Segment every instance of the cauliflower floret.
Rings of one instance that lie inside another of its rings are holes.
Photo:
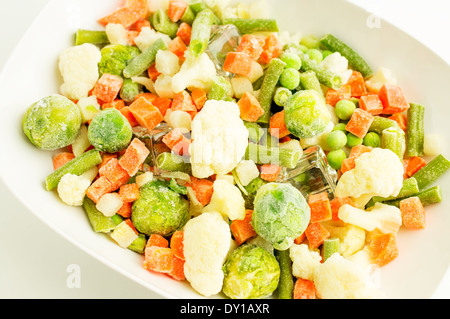
[[[80,100],[80,99],[88,96],[88,92],[94,87],[99,77],[98,64],[101,60],[101,54],[99,48],[92,44],[87,43],[80,45],[65,49],[59,56],[59,69],[63,78],[64,83],[61,85],[60,90],[63,95],[73,100]]]
[[[333,225],[330,223],[322,223],[330,233],[330,237],[339,238],[339,253],[344,257],[348,257],[354,254],[359,251],[364,247],[365,241],[365,230],[357,226],[351,224],[347,224],[342,226]]]
[[[436,156],[444,152],[445,150],[445,145],[448,145],[445,141],[444,137],[439,134],[430,133],[426,133],[424,137],[424,155],[429,156]]]
[[[308,280],[314,281],[314,277],[315,269],[320,265],[322,258],[317,251],[310,250],[306,244],[301,244],[299,245],[295,244],[290,247],[289,255],[292,261],[292,271],[294,276],[300,278]]]
[[[214,174],[226,174],[233,170],[241,160],[245,153],[248,145],[248,131],[240,117],[240,113],[239,108],[236,103],[223,101],[208,100],[202,109],[196,116],[191,124],[192,136],[193,141],[190,147],[192,170],[193,175],[198,178],[206,178]]]
[[[82,98],[77,102],[77,106],[79,107],[82,117],[83,124],[84,123],[86,123],[93,119],[93,118],[100,110],[100,106],[98,102],[97,97],[94,95],[90,95],[92,96]]]
[[[238,178],[240,182],[243,186],[247,186],[251,181],[259,176],[259,171],[255,163],[251,160],[243,160],[236,166],[235,170]]]
[[[198,88],[209,92],[209,91],[216,76],[216,69],[213,63],[206,53],[201,54],[198,58],[196,58],[190,54],[189,50],[187,50],[185,55],[186,59],[182,65],[180,71],[173,76],[172,86],[172,90],[176,93],[180,92],[187,88],[191,90]]]
[[[159,50],[156,55],[155,62],[155,64],[156,68],[159,73],[167,75],[172,76],[177,73],[180,69],[179,60],[178,56],[176,55],[172,52],[168,50]]]
[[[173,78],[169,75],[161,74],[157,79],[154,84],[154,88],[156,92],[159,97],[163,97],[171,99],[173,99],[175,95],[175,93],[172,89],[172,82]]]
[[[392,74],[391,70],[384,67],[381,67],[371,78],[366,81],[366,85],[368,89],[374,92],[378,92],[382,87],[385,84],[390,84],[394,85],[398,82],[397,81]]]
[[[225,180],[216,180],[213,185],[214,190],[211,199],[210,203],[202,210],[205,212],[212,211],[216,211],[221,213],[222,215],[226,216],[232,220],[237,219],[241,219],[241,220],[245,218],[245,200],[243,199],[241,191],[234,185]]]
[[[337,74],[341,77],[342,81],[342,83],[347,83],[353,71],[348,68],[348,60],[338,52],[334,52],[326,57],[321,63],[320,61],[320,65],[328,70]]]
[[[336,253],[331,256],[322,264],[315,268],[314,280],[317,296],[322,299],[357,299],[378,298],[382,298],[383,294],[379,289],[375,288],[371,285],[369,268],[359,265],[361,264],[346,259],[339,254]]]
[[[363,154],[355,160],[355,168],[344,173],[339,180],[336,189],[336,196],[341,198],[350,197],[357,200],[363,196],[367,202],[373,196],[389,197],[392,196],[397,196],[401,189],[403,184],[403,176],[404,170],[403,165],[398,156],[393,151],[386,149],[376,148],[371,151]]]
[[[224,277],[222,266],[229,252],[231,243],[231,234],[229,225],[218,212],[204,213],[188,221],[184,228],[184,254],[185,258],[184,271],[186,278],[197,292],[205,296],[215,295],[221,291]]]
[[[110,44],[114,44],[129,45],[127,31],[122,24],[110,23],[106,25],[105,30],[108,39],[110,43]]]
[[[359,209],[347,204],[342,206],[339,210],[338,215],[340,219],[346,223],[358,226],[368,231],[371,231],[377,229],[383,233],[396,233],[402,224],[401,212],[397,207],[380,203],[378,202],[366,211]]]
[[[161,37],[167,46],[168,46],[172,40],[171,39],[168,35],[157,31],[149,27],[142,27],[141,31],[134,41],[139,50],[143,52],[144,51],[149,47],[157,40]]]
[[[89,178],[82,175],[78,176],[73,174],[65,174],[61,179],[58,185],[57,190],[58,194],[62,201],[71,206],[81,206],[86,193],[87,188],[90,186],[91,182]]]

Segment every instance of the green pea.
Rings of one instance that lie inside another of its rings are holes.
[[[336,130],[328,134],[327,139],[327,143],[333,151],[334,150],[335,150],[343,148],[347,143],[347,136],[344,132],[340,130]]]
[[[363,141],[363,144],[366,146],[372,147],[377,148],[375,147],[380,147],[381,143],[381,139],[379,135],[375,132],[370,132],[364,137]]]
[[[327,161],[329,165],[333,168],[337,170],[341,168],[342,164],[342,163],[347,157],[345,153],[342,149],[337,149],[339,150],[334,150],[329,152],[327,156]]]
[[[341,100],[335,104],[335,111],[338,118],[342,120],[346,120],[350,119],[352,115],[356,108],[356,106],[352,101],[348,100]]]
[[[300,74],[297,69],[291,68],[286,68],[282,73],[279,80],[281,85],[286,88],[290,90],[293,90],[299,86],[300,82]]]
[[[323,55],[321,51],[317,49],[309,49],[306,53],[310,58],[312,60],[317,61],[315,62],[320,63],[323,59]]]
[[[301,67],[301,59],[299,55],[291,52],[285,52],[281,55],[280,59],[284,62],[286,63],[286,68],[292,68],[296,70],[299,70]]]
[[[339,123],[337,124],[336,124],[332,130],[333,131],[341,131],[345,133],[346,135],[347,133],[346,128],[346,124],[344,123]]]
[[[363,143],[363,139],[358,137],[351,133],[348,133],[347,136],[347,146],[352,147],[354,147],[362,144]]]

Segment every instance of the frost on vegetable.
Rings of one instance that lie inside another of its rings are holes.
[[[280,250],[285,250],[292,246],[294,239],[298,237],[303,233],[310,221],[310,209],[303,195],[294,187],[289,184],[273,183],[268,183],[258,190],[254,200],[254,211],[252,217],[252,225],[257,234],[273,244],[274,248]]]
[[[98,64],[99,76],[103,75],[105,73],[120,76],[122,76],[122,73],[128,62],[135,57],[141,53],[137,47],[120,44],[111,44],[113,45],[108,45],[101,49],[101,59]]]
[[[34,145],[41,149],[48,150],[52,150],[64,147],[73,143],[77,136],[81,126],[82,119],[80,111],[76,104],[75,104],[67,98],[58,94],[54,94],[45,98],[41,99],[30,106],[23,117],[22,127],[25,134]]]
[[[222,179],[223,180],[216,180],[213,185],[214,190],[211,199],[210,203],[203,209],[204,212],[211,211],[215,211],[219,212],[223,215],[226,216],[232,220],[239,219],[244,219],[245,215],[245,202],[238,187]]]
[[[290,257],[292,261],[292,272],[294,276],[300,278],[313,281],[315,269],[320,265],[322,258],[318,251],[310,250],[306,244],[301,244],[299,245],[295,244],[290,247]]]
[[[239,247],[232,252],[227,259],[223,267],[224,279],[223,290],[224,294],[233,299],[249,299],[264,298],[270,296],[277,287],[280,275],[280,268],[276,258],[265,249],[256,245],[244,244]]]
[[[73,206],[82,206],[83,202],[86,192],[87,188],[90,186],[91,182],[88,178],[82,175],[78,176],[73,174],[67,174],[63,176],[58,184],[57,190],[58,194],[62,201],[68,205]]]

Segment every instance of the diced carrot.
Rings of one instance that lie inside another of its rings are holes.
[[[136,119],[132,113],[130,109],[131,108],[127,106],[125,107],[124,107],[119,110],[124,117],[129,121],[131,127],[137,126],[139,124]]]
[[[263,47],[263,50],[260,56],[260,57],[259,61],[263,64],[268,64],[273,58],[277,58],[281,53],[282,52],[282,48],[281,44],[276,35],[273,33],[266,37]]]
[[[377,115],[382,113],[383,109],[383,105],[378,95],[374,94],[367,94],[369,95],[362,96],[360,97],[359,106],[362,109],[373,115]]]
[[[187,23],[186,22],[182,22],[178,28],[176,35],[178,37],[188,46],[190,43],[191,35],[192,31],[192,27]]]
[[[150,247],[154,247],[154,246],[163,248],[167,248],[169,247],[169,243],[168,240],[161,235],[157,234],[151,234],[148,239],[146,244],[146,248]]]
[[[184,280],[185,278],[184,269],[184,265],[185,261],[181,259],[174,255],[173,262],[173,267],[171,271],[169,271],[168,275],[174,279],[180,281]]]
[[[420,229],[425,228],[425,210],[421,201],[418,196],[413,196],[400,201],[399,206],[401,214],[403,225],[408,228],[415,229]]]
[[[185,59],[185,51],[187,50],[187,46],[181,38],[177,36],[169,43],[168,48],[171,52],[175,54],[181,61],[184,61]]]
[[[145,257],[143,265],[145,269],[163,273],[170,273],[173,269],[173,265],[174,255],[171,249],[162,247],[152,246],[145,249],[144,257]]]
[[[146,19],[148,14],[148,4],[147,0],[126,0],[125,3],[125,7],[139,14],[140,19]]]
[[[123,100],[119,99],[116,99],[111,102],[105,103],[102,104],[102,109],[113,108],[119,110],[124,107],[125,107],[125,104]]]
[[[146,159],[150,152],[144,143],[137,138],[134,138],[129,145],[126,150],[122,157],[120,158],[119,163],[125,171],[127,171],[130,176],[134,176],[137,172]]]
[[[158,98],[158,95],[148,92],[144,92],[139,94],[138,94],[135,99],[140,98],[138,97],[143,97],[147,99],[147,100],[153,104],[152,102]]]
[[[166,113],[169,108],[171,108],[172,102],[172,100],[166,97],[159,97],[152,101],[152,103],[153,105],[158,108],[158,109],[163,117]]]
[[[170,247],[174,253],[174,255],[178,258],[183,260],[185,259],[184,254],[184,232],[180,230],[176,230],[172,235],[170,241]]]
[[[361,144],[352,148],[350,152],[349,157],[345,159],[344,160],[340,169],[342,174],[354,168],[355,168],[355,161],[360,155],[364,153],[369,152],[373,149],[372,148]]]
[[[112,192],[118,189],[123,185],[127,183],[130,177],[126,170],[121,167],[117,158],[111,158],[106,164],[99,169],[99,175],[108,179],[111,184]]]
[[[131,30],[136,31],[139,33],[143,30],[141,29],[145,27],[150,27],[151,29],[151,25],[148,19],[143,18],[145,19],[142,19],[138,20],[135,24],[130,27]]]
[[[114,158],[117,159],[118,155],[115,153],[104,153],[100,156],[102,157],[102,161],[98,166],[99,171],[103,166],[104,166],[112,159]]]
[[[57,154],[52,158],[54,170],[56,170],[67,163],[68,162],[75,158],[75,156],[73,153],[69,152],[61,152]]]
[[[351,97],[351,86],[347,84],[346,84],[342,86],[337,90],[331,89],[331,88],[327,90],[326,97],[326,104],[330,105],[334,107],[340,100],[349,100]]]
[[[176,154],[183,156],[190,156],[190,153],[189,148],[191,144],[191,140],[187,138],[183,138],[182,140],[173,147],[172,152],[174,152]]]
[[[402,163],[403,163],[404,172],[403,177],[403,179],[407,179],[409,177],[407,173],[407,167],[409,160],[410,159],[404,158]]]
[[[207,95],[205,91],[201,89],[196,88],[191,92],[191,96],[195,106],[196,106],[197,110],[201,110],[203,107],[207,99]]]
[[[247,54],[240,52],[229,52],[227,55],[223,66],[223,70],[229,72],[247,77],[250,75],[252,66],[252,58]]]
[[[181,0],[169,0],[169,4],[167,13],[170,19],[174,22],[178,22],[181,18],[185,12],[188,6],[188,5],[185,1]]]
[[[381,267],[387,264],[398,256],[398,249],[396,241],[396,237],[394,233],[389,233],[383,234],[376,235],[372,237],[370,242],[367,246],[368,252],[369,252],[369,256],[373,263],[374,263]]]
[[[286,137],[283,137],[279,139],[279,143],[284,143],[289,141],[293,139],[289,136],[284,136]]]
[[[317,223],[310,223],[306,229],[305,232],[306,238],[308,239],[309,245],[312,248],[318,248],[324,241],[324,240],[330,236],[330,234],[326,228],[319,222],[315,222]]]
[[[149,78],[153,80],[154,81],[156,81],[158,77],[159,77],[161,73],[156,69],[156,63],[152,63],[148,69],[147,71]]]
[[[258,60],[260,56],[263,51],[263,47],[265,43],[264,39],[258,36],[249,34],[246,34],[241,37],[240,43],[236,51],[248,54],[252,59],[257,60]]]
[[[197,110],[196,106],[195,106],[190,94],[185,90],[183,90],[178,93],[176,93],[172,101],[171,109],[174,111],[183,111],[188,112]]]
[[[276,180],[281,170],[281,168],[279,165],[271,164],[265,164],[261,166],[261,169],[260,178],[266,181],[273,182]]]
[[[315,286],[313,281],[308,280],[300,278],[297,278],[294,287],[293,295],[293,299],[316,299]]]
[[[180,129],[175,128],[168,133],[162,138],[162,142],[165,144],[172,150],[180,143],[186,138],[183,134]]]
[[[239,106],[241,119],[250,122],[255,122],[265,113],[260,104],[257,98],[251,93],[245,92],[243,96],[239,100],[237,104]]]
[[[191,175],[191,180],[189,184],[186,186],[190,186],[193,190],[198,201],[204,206],[206,206],[211,200],[212,195],[214,190],[213,187],[213,182],[209,180],[205,179],[199,179],[192,176]]]
[[[139,32],[134,30],[127,30],[126,34],[126,38],[127,38],[129,44],[134,46],[135,44],[136,46],[135,39],[139,36]]]
[[[116,213],[124,218],[130,218],[132,213],[132,207],[133,203],[131,202],[124,202],[120,209]]]
[[[105,26],[110,23],[120,24],[126,29],[127,29],[139,20],[141,17],[139,12],[134,10],[127,7],[123,7],[118,9],[112,13],[99,19],[98,22],[103,25]]]
[[[249,239],[257,235],[251,224],[252,214],[253,210],[246,210],[245,218],[242,220],[236,219],[231,222],[230,227],[233,236],[235,240],[237,245],[240,245]]]
[[[144,97],[140,97],[134,101],[129,107],[131,112],[135,118],[138,123],[142,126],[146,127],[148,130],[152,130],[154,128],[163,121],[163,117],[161,113],[157,107],[156,107]]]
[[[97,82],[93,89],[92,94],[105,103],[111,102],[115,100],[119,93],[123,83],[122,77],[115,75],[104,73]]]
[[[336,197],[330,201],[330,205],[332,216],[332,220],[335,221],[340,221],[340,219],[338,216],[339,208],[346,204],[353,206],[353,201],[348,197],[341,198],[337,197]]]
[[[86,196],[91,199],[94,203],[98,203],[98,202],[102,196],[112,191],[112,184],[106,177],[102,176],[97,179],[87,188],[86,192]]]
[[[134,231],[136,235],[139,235],[139,233],[136,229],[133,223],[130,218],[126,218],[125,220],[124,218],[124,222]]]
[[[351,97],[355,97],[358,98],[364,96],[367,92],[364,78],[361,73],[357,71],[353,71],[353,73],[352,74],[347,82],[348,86],[349,84],[351,88]]]
[[[140,194],[138,185],[135,183],[128,183],[130,184],[125,184],[121,186],[118,193],[124,202],[133,202],[139,198]]]
[[[393,120],[397,122],[400,128],[404,131],[406,131],[407,127],[407,117],[405,113],[396,113],[389,117],[388,118]]]
[[[406,111],[410,106],[401,88],[395,85],[385,84],[380,90],[378,94],[383,104],[383,114],[391,114],[400,113]]]
[[[310,216],[311,214],[310,222],[312,223],[326,221],[332,219],[332,212],[329,198],[327,192],[320,192],[322,193],[313,194],[309,195],[308,200],[308,204],[310,208]]]
[[[271,135],[276,137],[280,139],[285,137],[289,135],[290,133],[287,128],[285,122],[285,112],[284,110],[274,114],[270,117],[269,124],[269,131]]]
[[[374,119],[373,115],[359,108],[353,112],[353,113],[349,121],[346,126],[346,130],[351,133],[358,137],[363,138],[367,133]]]
[[[305,240],[306,236],[305,232],[304,231],[301,235],[294,239],[294,243],[298,245],[302,243]]]
[[[417,156],[416,157],[412,157],[408,159],[406,167],[406,173],[407,177],[411,177],[419,170],[426,165],[426,161],[422,158]]]

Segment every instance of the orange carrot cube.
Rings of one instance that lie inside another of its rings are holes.
[[[130,144],[127,148],[123,156],[120,158],[119,163],[122,167],[130,176],[134,176],[139,170],[141,166],[144,162],[150,153],[145,144],[137,138],[134,138]]]
[[[342,86],[337,90],[331,89],[331,88],[327,90],[326,97],[326,104],[330,105],[334,107],[340,100],[349,100],[351,97],[351,86],[347,84],[346,84]]]
[[[400,113],[406,111],[410,106],[401,88],[395,85],[385,84],[380,90],[378,94],[383,105],[383,114],[391,114]]]
[[[285,137],[289,135],[290,133],[287,128],[285,122],[285,112],[284,110],[274,114],[270,117],[269,124],[269,131],[271,135],[276,137],[280,139]]]
[[[416,157],[412,157],[408,159],[406,167],[406,173],[407,177],[411,177],[419,170],[426,165],[426,161],[422,158],[417,156]]]
[[[139,198],[140,194],[138,185],[135,183],[131,183],[129,184],[125,184],[121,186],[118,193],[124,202],[133,202]]]
[[[373,263],[374,263],[381,267],[387,264],[393,260],[398,256],[398,249],[396,241],[396,237],[394,233],[388,233],[386,234],[382,234],[373,236],[370,242],[367,246],[369,254],[369,256]]]
[[[112,192],[112,185],[111,183],[106,177],[102,176],[94,181],[87,189],[86,192],[86,196],[91,199],[94,203],[98,203],[98,202],[102,196],[108,193]]]
[[[168,98],[164,97],[157,97],[156,99],[152,101],[152,104],[156,107],[157,107],[161,114],[164,116],[169,108],[171,108],[172,102],[172,100]]]
[[[193,190],[198,201],[204,206],[206,206],[211,200],[212,195],[214,190],[213,187],[213,182],[207,179],[199,179],[192,176],[191,177],[191,181],[187,186],[191,187]]]
[[[170,273],[173,269],[173,265],[174,255],[171,249],[162,247],[154,246],[146,247],[144,257],[145,257],[143,265],[145,269],[157,272],[166,273]]]
[[[116,158],[116,160],[118,156],[117,153],[104,153],[100,156],[102,157],[102,161],[98,166],[99,171],[104,165],[106,165],[111,159]]]
[[[135,99],[135,100],[140,97],[144,97],[145,98],[150,102],[153,104],[152,102],[156,100],[158,97],[158,95],[148,92],[145,92],[138,94]]]
[[[359,107],[362,109],[373,115],[377,115],[382,113],[383,109],[383,105],[378,95],[374,94],[368,94],[370,95],[360,96]]]
[[[231,222],[230,228],[237,245],[240,245],[249,239],[257,235],[251,224],[252,214],[253,210],[246,210],[245,219],[241,220],[236,219]]]
[[[261,166],[261,169],[260,178],[266,181],[273,182],[276,180],[281,170],[281,168],[279,165],[271,164],[265,164]]]
[[[185,59],[185,51],[187,50],[187,46],[181,38],[177,36],[169,43],[168,48],[171,52],[175,54],[181,61],[184,61]]]
[[[281,53],[282,52],[282,48],[281,44],[276,35],[272,33],[267,37],[266,38],[263,46],[263,50],[260,56],[260,57],[259,61],[263,64],[268,64],[273,58],[277,58]]]
[[[293,299],[316,299],[315,286],[313,281],[308,280],[300,278],[297,278],[294,287],[293,295]]]
[[[358,108],[353,113],[349,121],[346,126],[346,130],[351,133],[358,137],[363,138],[367,133],[374,119],[373,115],[368,112]]]
[[[190,94],[185,90],[182,91],[178,93],[176,93],[173,99],[171,109],[174,111],[178,111],[176,110],[188,112],[197,110],[196,106],[195,106]]]
[[[188,5],[185,1],[181,0],[169,0],[169,5],[167,13],[170,19],[174,22],[178,22],[181,18],[186,10],[188,6]]]
[[[133,115],[138,123],[142,126],[146,127],[148,130],[152,130],[154,128],[163,121],[163,117],[161,113],[157,107],[156,107],[144,97],[140,97],[134,101],[129,107],[130,110]]]
[[[180,281],[184,280],[185,278],[184,269],[184,265],[185,261],[182,259],[181,259],[174,255],[173,260],[173,267],[171,271],[169,271],[168,275],[174,279]]]
[[[248,55],[244,53],[240,52],[229,52],[226,57],[223,67],[223,70],[229,72],[247,77],[250,75],[252,66],[252,58]]]
[[[355,168],[355,162],[356,158],[357,158],[364,153],[369,152],[373,149],[372,148],[361,144],[352,148],[350,152],[349,157],[345,159],[344,160],[341,167],[341,172],[342,174],[354,168]]]
[[[134,203],[128,202],[124,202],[120,209],[116,213],[124,218],[129,218],[131,217],[132,209],[132,204]]]
[[[194,89],[191,93],[191,95],[193,102],[197,109],[197,110],[201,110],[203,107],[207,99],[207,95],[205,91],[201,89]]]
[[[57,154],[52,158],[54,170],[56,170],[67,163],[68,162],[75,158],[75,156],[73,153],[69,152],[61,152]]]
[[[191,36],[192,30],[191,26],[187,23],[186,22],[182,22],[179,27],[176,34],[177,37],[181,38],[182,41],[188,46],[190,43]]]
[[[337,197],[334,198],[334,199],[330,201],[330,205],[332,216],[331,220],[332,219],[334,221],[340,221],[340,219],[338,216],[339,208],[346,204],[354,206],[353,205],[353,201],[348,197],[341,198]]]
[[[184,232],[179,230],[173,233],[170,240],[170,247],[174,253],[174,255],[178,258],[183,260],[185,259],[184,254],[184,243],[183,245],[184,237]]]
[[[148,27],[152,28],[151,27],[150,21],[144,18],[139,20],[136,23],[130,27],[131,30],[136,31],[139,33],[141,32],[144,27]]]
[[[425,228],[425,210],[422,203],[418,197],[414,196],[401,200],[399,204],[403,225],[408,228],[417,229]]]
[[[350,85],[351,89],[351,97],[355,97],[358,98],[366,94],[367,92],[364,78],[361,73],[357,71],[353,71],[353,72],[346,84]]]
[[[154,247],[154,246],[163,248],[167,248],[169,247],[169,243],[167,239],[162,236],[158,234],[151,234],[148,239],[146,244],[146,248],[150,247]]]
[[[121,186],[127,183],[130,177],[126,170],[123,169],[119,163],[119,160],[116,158],[111,158],[108,162],[99,169],[99,175],[106,178],[110,181],[112,190],[113,191],[117,190]]]
[[[127,119],[131,127],[138,126],[139,124],[128,106],[125,106],[119,110],[123,116]]]
[[[163,137],[162,141],[168,147],[175,153],[181,155],[187,155],[189,151],[190,141],[189,139],[185,137],[179,129],[173,129]]]
[[[330,220],[332,219],[332,212],[329,198],[327,192],[320,192],[322,193],[313,194],[309,195],[308,204],[310,208],[311,216],[310,222],[312,223]]]
[[[92,94],[94,95],[103,102],[106,103],[114,101],[118,95],[123,84],[123,80],[120,76],[104,73],[97,82],[93,89]]]
[[[148,4],[147,0],[126,0],[125,3],[125,7],[139,14],[140,19],[145,19],[147,18],[148,10]]]
[[[294,239],[294,243],[298,245],[302,243],[305,240],[306,236],[305,232],[304,231],[301,235]]]
[[[251,122],[254,122],[258,120],[264,113],[264,111],[260,105],[259,101],[258,100],[253,94],[246,92],[245,92],[243,96],[239,99],[238,104],[240,111],[240,116],[243,120]]]
[[[388,118],[393,120],[396,121],[400,128],[404,131],[406,131],[407,127],[407,117],[405,113],[396,113],[389,117]]]
[[[260,56],[263,51],[263,47],[265,43],[264,39],[258,36],[249,34],[244,34],[241,39],[238,47],[236,51],[248,54],[253,60],[258,60]]]
[[[112,13],[99,19],[98,22],[103,25],[105,26],[110,23],[120,24],[126,29],[127,29],[139,20],[141,17],[139,12],[132,9],[125,7],[123,7],[118,9]]]
[[[119,110],[126,106],[125,105],[124,101],[120,99],[115,99],[114,101],[106,103],[103,103],[101,107],[103,108],[101,109],[114,108],[118,110]]]
[[[152,63],[148,69],[147,70],[148,75],[151,80],[156,81],[158,77],[159,77],[161,73],[156,69],[156,63]]]
[[[319,222],[315,222],[317,223],[310,223],[306,229],[305,232],[306,238],[308,239],[309,245],[312,248],[318,248],[324,241],[324,240],[330,236],[330,234],[326,228]]]

